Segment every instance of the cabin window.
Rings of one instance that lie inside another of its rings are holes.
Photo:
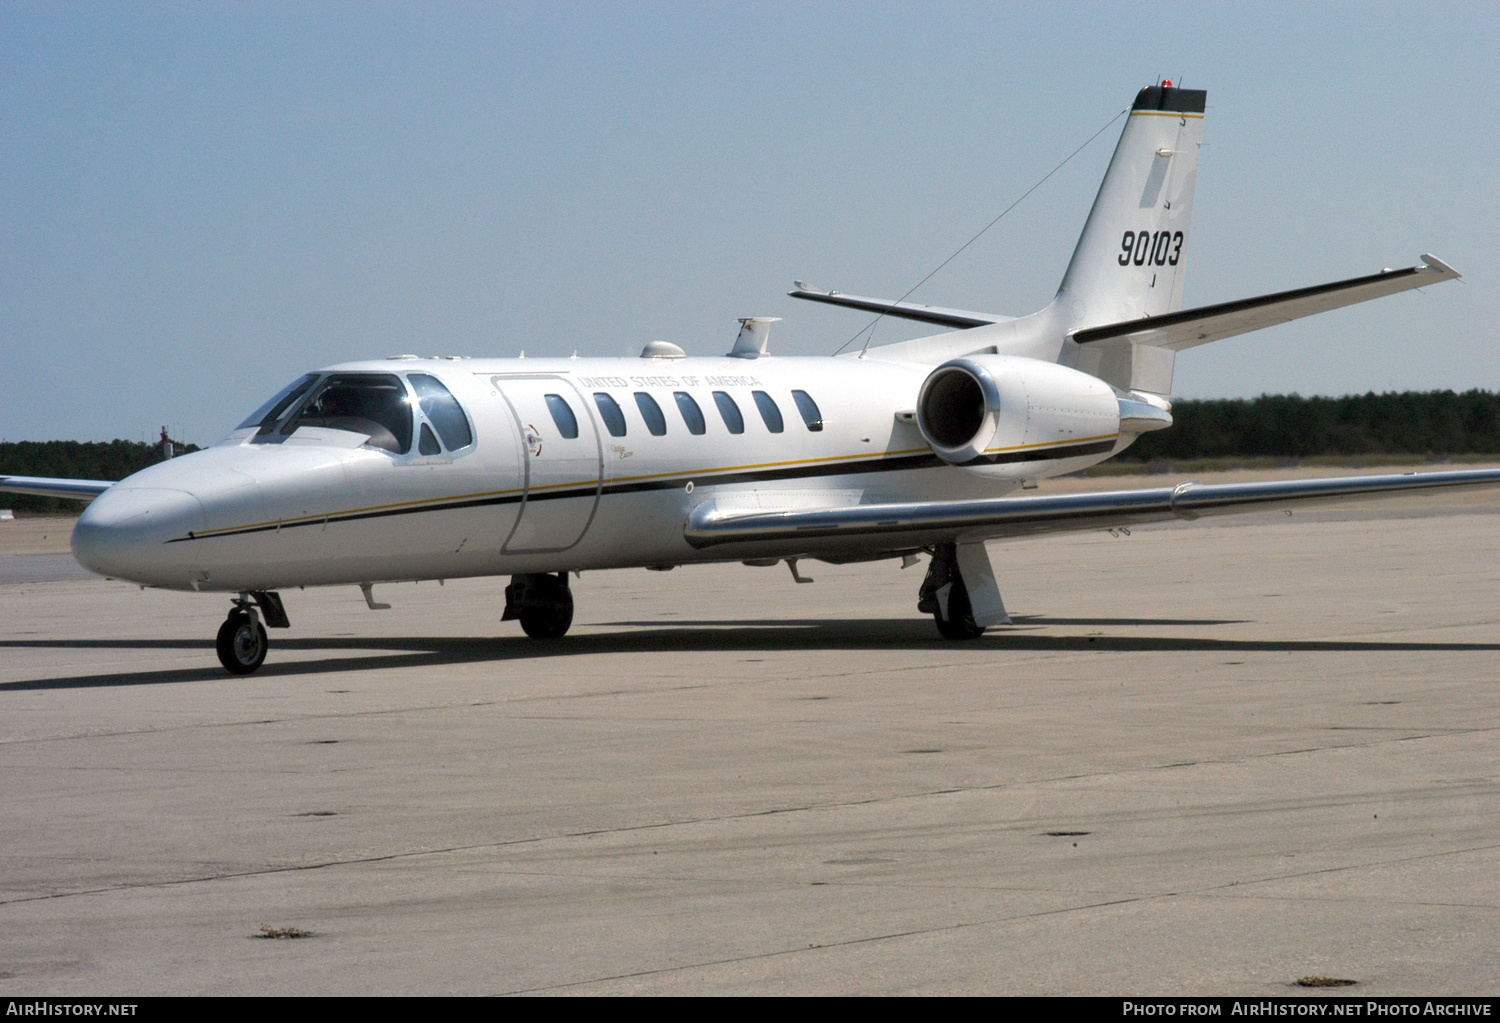
[[[659,405],[650,394],[643,392],[635,392],[634,397],[638,408],[649,432],[654,436],[662,436],[666,434],[667,429],[665,417]]]
[[[792,395],[799,412],[804,420],[809,431],[816,432],[821,431],[824,425],[821,413],[816,403],[807,392],[799,390],[793,390]]]
[[[405,385],[398,376],[388,374],[331,374],[300,410],[280,431],[289,435],[304,426],[344,430],[368,435],[365,444],[397,454],[405,454],[411,447],[413,431],[413,415]]]
[[[690,394],[679,391],[674,393],[675,400],[684,421],[690,433],[694,435],[703,435],[706,431],[706,423],[700,407]]]
[[[444,445],[451,451],[467,447],[473,442],[473,435],[466,416],[458,401],[441,381],[429,374],[409,374],[409,380],[416,393],[421,411],[440,437]],[[419,451],[424,454],[437,453],[426,451],[419,441]]]
[[[744,420],[739,408],[730,395],[722,391],[714,391],[713,397],[726,426],[731,434],[744,434]]]
[[[784,422],[779,408],[769,394],[763,391],[753,391],[752,395],[761,416],[769,432],[776,434],[782,433],[784,429]]]
[[[431,428],[427,423],[422,423],[419,433],[418,451],[422,455],[436,455],[441,453],[441,448]]]
[[[562,396],[555,394],[546,394],[544,397],[552,417],[562,437],[566,439],[576,439],[579,435],[578,421],[571,408]]]
[[[601,417],[611,435],[615,437],[625,437],[627,432],[626,420],[620,406],[612,396],[606,393],[598,392],[593,397]]]
[[[237,429],[273,426],[287,411],[295,401],[307,393],[319,376],[314,373],[304,376],[285,387],[248,417]]]

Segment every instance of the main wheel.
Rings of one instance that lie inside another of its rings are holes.
[[[266,631],[260,622],[245,612],[236,610],[232,612],[219,629],[216,640],[216,649],[219,659],[226,670],[235,675],[247,675],[256,671],[264,661],[269,645]]]
[[[933,616],[941,637],[950,640],[974,640],[984,633],[984,628],[975,623],[967,591],[961,579],[955,575],[947,600],[948,616],[944,616],[941,609],[941,601]]]
[[[518,615],[520,623],[526,635],[534,639],[546,640],[562,638],[571,626],[574,610],[570,589],[559,586],[556,592],[546,603],[524,609]]]

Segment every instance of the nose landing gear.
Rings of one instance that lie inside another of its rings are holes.
[[[246,607],[236,605],[218,631],[216,642],[216,649],[220,662],[233,675],[247,675],[256,671],[264,661],[269,645],[266,631],[253,604]]]
[[[557,639],[566,634],[572,622],[574,607],[566,572],[515,575],[505,591],[506,606],[501,620],[519,620],[524,632],[533,639]]]
[[[274,627],[289,627],[289,621],[278,594],[274,592],[240,593],[234,600],[234,606],[219,630],[216,639],[216,650],[219,660],[226,670],[235,675],[247,675],[255,672],[263,663],[269,647],[268,637],[260,616],[263,611],[267,623]]]

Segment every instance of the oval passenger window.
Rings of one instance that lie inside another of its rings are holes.
[[[579,429],[576,417],[572,410],[563,397],[557,394],[545,394],[545,400],[552,417],[562,437],[566,439],[576,439],[579,435]]]
[[[809,431],[816,432],[821,431],[824,425],[821,413],[816,403],[807,392],[800,390],[793,390],[792,395],[799,412],[804,420]]]
[[[624,437],[627,433],[626,419],[619,405],[611,395],[597,391],[594,395],[594,400],[602,419],[611,435],[615,437]]]
[[[766,391],[753,391],[752,395],[761,416],[769,432],[775,434],[783,433],[784,428],[784,422],[780,411],[774,400]]]
[[[667,428],[664,415],[659,405],[650,394],[643,392],[635,392],[634,396],[638,408],[649,432],[654,436],[662,436],[666,434]]]
[[[674,392],[674,396],[680,412],[691,434],[696,435],[703,435],[706,431],[706,423],[700,408],[694,399],[687,392]]]
[[[713,397],[726,426],[730,433],[736,435],[744,433],[744,420],[739,408],[730,395],[722,391],[713,391]]]

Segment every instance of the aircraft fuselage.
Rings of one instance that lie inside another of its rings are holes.
[[[80,562],[103,575],[174,589],[249,591],[305,586],[758,559],[806,553],[789,541],[699,551],[685,541],[682,527],[693,510],[712,500],[722,510],[787,510],[855,504],[999,496],[1028,479],[1070,472],[1107,458],[1122,445],[1115,424],[1087,436],[1088,424],[1023,423],[981,477],[937,458],[909,414],[932,367],[861,358],[386,360],[332,366],[325,374],[397,376],[409,387],[412,374],[436,377],[454,395],[473,427],[471,444],[422,455],[414,439],[404,454],[372,447],[359,432],[305,425],[287,432],[242,427],[210,449],[153,466],[111,488],[82,514],[73,538]]]

